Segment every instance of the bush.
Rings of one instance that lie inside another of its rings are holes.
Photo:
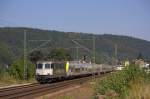
[[[24,78],[24,60],[21,58],[17,60],[11,65],[9,72],[9,74],[15,78],[16,79],[23,80]],[[27,61],[27,67],[28,65],[27,71],[27,75],[28,79],[33,78],[35,74],[35,68],[34,64],[33,64],[29,61]]]
[[[131,65],[125,68],[121,71],[118,72],[114,74],[112,74],[108,77],[100,81],[94,86],[96,93],[97,94],[105,95],[109,93],[107,92],[113,91],[120,97],[124,97],[128,95],[130,86],[130,82],[135,80],[138,79],[143,78],[147,78],[145,77],[149,78],[148,74],[139,68],[140,67],[135,65]],[[110,97],[112,96],[107,96]]]

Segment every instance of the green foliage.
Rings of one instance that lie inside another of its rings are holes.
[[[23,80],[24,76],[24,61],[21,57],[20,59],[17,59],[11,66],[10,70],[9,71],[10,75],[17,79],[22,80]],[[35,74],[35,66],[29,61],[27,61],[27,67],[28,65],[27,72],[28,79],[33,78]]]
[[[72,39],[81,39],[81,40],[77,40],[78,42],[91,50],[93,49],[93,45],[92,40],[93,35],[92,34],[78,33],[71,32],[71,33],[66,32],[52,31],[43,30],[30,28],[0,28],[0,42],[2,42],[9,46],[14,54],[18,56],[21,56],[23,53],[23,36],[24,38],[23,31],[26,30],[27,32],[27,39],[40,40],[51,40],[49,43],[42,47],[46,48],[45,49],[45,52],[49,52],[51,49],[59,47],[64,48],[73,47],[70,49],[71,53],[70,53],[73,58],[75,58],[76,53],[76,49],[74,48],[77,45],[72,43]],[[99,63],[105,62],[109,62],[111,61],[114,54],[114,45],[117,44],[118,48],[118,57],[122,60],[126,59],[127,57],[130,61],[130,59],[136,58],[139,52],[142,52],[143,56],[143,58],[150,58],[149,54],[150,48],[150,42],[148,41],[138,39],[130,37],[125,36],[105,35],[95,35],[96,55],[96,62]],[[44,43],[42,42],[28,42],[27,44],[29,50],[37,47],[42,44]],[[87,59],[88,58],[92,57],[92,54],[82,49],[79,49],[79,57],[80,59],[83,55],[87,55]],[[82,40],[83,39],[90,39],[88,40]],[[0,52],[1,54],[1,50]]]
[[[12,63],[14,56],[11,50],[8,45],[4,44],[5,43],[0,43],[0,62],[2,65],[6,65],[7,63],[7,65]]]
[[[139,53],[138,57],[136,58],[139,59],[144,59],[142,53]]]
[[[0,65],[0,76],[2,76],[4,74],[5,70],[4,66],[1,64]]]
[[[56,48],[58,49],[54,49],[50,52],[49,57],[50,59],[58,61],[63,61],[61,60],[67,61],[71,60],[71,56],[67,51],[67,50],[62,49],[64,48]]]
[[[112,90],[116,92],[114,93],[117,93],[119,97],[123,97],[122,98],[128,95],[129,90],[130,86],[130,82],[133,81],[137,80],[135,79],[143,78],[147,79],[146,76],[147,78],[149,74],[148,74],[144,71],[139,68],[140,67],[135,65],[131,65],[125,68],[121,71],[117,73],[114,74],[110,74],[112,75],[99,82],[95,85],[96,94],[100,94],[104,95],[108,94],[108,92]],[[110,97],[112,96],[107,96]]]
[[[10,48],[7,44],[3,43],[0,42],[0,74],[1,78],[4,77],[8,70],[7,70],[9,65],[13,62],[14,58],[14,54],[13,54],[11,49]]]
[[[35,63],[40,60],[43,59],[44,55],[43,54],[40,50],[37,50],[33,51],[31,54],[30,52],[29,58],[31,62]]]

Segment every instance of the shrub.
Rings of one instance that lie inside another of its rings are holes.
[[[17,79],[22,80],[24,79],[24,60],[21,58],[17,60],[11,65],[9,72],[10,75]],[[33,64],[29,61],[27,61],[28,68],[27,69],[27,73],[28,79],[33,78],[35,74],[35,68],[34,64]]]
[[[135,65],[131,65],[125,68],[121,71],[118,72],[114,74],[112,74],[108,77],[98,82],[94,87],[94,88],[96,92],[96,94],[107,95],[109,91],[110,93],[111,89],[112,91],[116,91],[114,92],[120,96],[118,97],[123,97],[127,96],[129,92],[129,88],[131,87],[129,83],[132,81],[137,80],[135,79],[145,78],[149,78],[148,74],[141,69],[140,70],[139,66]],[[106,97],[110,97],[112,96],[108,96]]]

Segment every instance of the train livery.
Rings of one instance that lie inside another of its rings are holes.
[[[36,70],[36,80],[41,83],[42,82],[47,82],[52,81],[58,79],[68,78],[72,77],[83,76],[95,74],[99,74],[101,73],[108,72],[112,71],[112,66],[108,65],[100,64],[101,65],[97,64],[90,63],[75,61],[58,62],[48,61],[39,61],[38,63],[37,61]]]

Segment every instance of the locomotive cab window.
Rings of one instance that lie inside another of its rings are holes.
[[[37,69],[42,69],[43,65],[44,64],[37,64]]]
[[[50,64],[45,64],[45,69],[50,69]]]

